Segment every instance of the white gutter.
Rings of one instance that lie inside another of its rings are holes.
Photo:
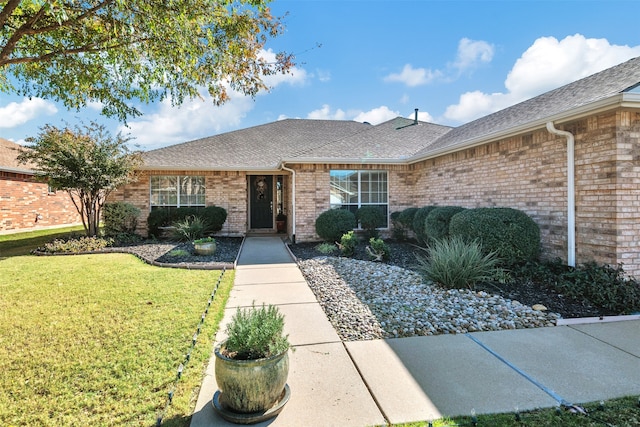
[[[292,174],[292,210],[291,214],[292,228],[292,242],[295,243],[296,229],[296,175],[295,170],[288,168],[282,163],[280,166],[282,170],[286,170]]]
[[[575,174],[574,147],[575,143],[574,136],[571,132],[556,129],[552,121],[548,121],[546,125],[547,130],[553,134],[566,137],[567,143],[567,235],[568,245],[567,262],[570,267],[575,267],[575,254],[576,250],[575,243]]]

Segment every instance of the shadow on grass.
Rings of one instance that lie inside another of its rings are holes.
[[[28,233],[21,233],[11,240],[11,235],[0,236],[7,239],[0,240],[0,259],[17,256],[29,255],[32,251],[48,242],[57,239],[66,239],[71,237],[84,235],[83,230],[74,230],[61,231],[53,230],[47,233],[40,232]]]

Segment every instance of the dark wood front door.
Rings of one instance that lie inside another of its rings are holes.
[[[250,229],[273,229],[273,176],[269,175],[256,175],[249,177],[250,193]]]

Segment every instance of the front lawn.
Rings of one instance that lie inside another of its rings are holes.
[[[84,235],[84,229],[82,225],[52,229],[47,229],[9,234],[0,235],[0,258],[21,255],[27,255],[33,250],[47,242],[60,238],[67,238],[71,236],[75,236]]]
[[[234,272],[226,271],[194,345],[194,336],[221,271],[166,269],[150,266],[129,254],[98,254],[94,255],[41,257],[22,256],[0,259],[0,391],[0,426],[38,425],[47,426],[108,425],[155,425],[158,416],[163,415],[163,425],[188,425],[205,369],[211,354],[212,341],[232,285]],[[178,380],[177,370],[188,352],[191,356]],[[170,391],[173,395],[172,403],[167,405]]]

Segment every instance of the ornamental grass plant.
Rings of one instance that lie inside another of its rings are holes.
[[[418,263],[418,269],[426,278],[448,289],[474,288],[474,284],[483,280],[489,280],[493,277],[493,273],[500,262],[495,253],[483,254],[481,246],[478,242],[466,242],[460,237],[453,238],[436,241],[423,253],[416,255]]]

